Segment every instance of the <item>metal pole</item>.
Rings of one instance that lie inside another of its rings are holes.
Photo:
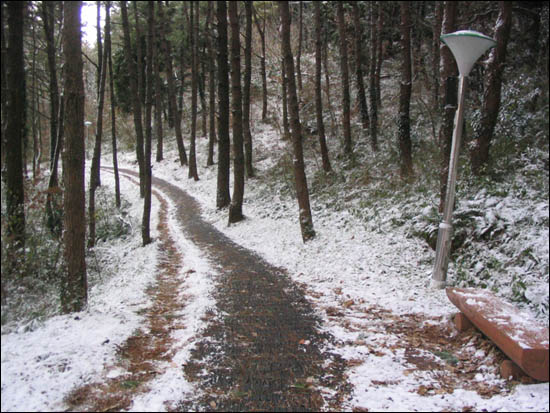
[[[458,106],[455,118],[448,178],[444,209],[443,220],[439,226],[438,237],[436,249],[436,256],[434,268],[432,275],[432,287],[440,289],[445,288],[451,242],[452,230],[452,215],[454,206],[456,182],[457,169],[463,126],[464,100],[466,85],[466,76],[460,74],[459,79],[459,91]]]

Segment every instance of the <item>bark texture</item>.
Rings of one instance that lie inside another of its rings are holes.
[[[503,1],[500,4],[500,10],[496,25],[495,33],[496,47],[492,50],[488,61],[487,70],[487,75],[480,122],[474,128],[474,139],[470,151],[472,170],[475,175],[480,175],[486,172],[486,166],[489,160],[491,142],[493,137],[494,129],[497,121],[501,98],[501,89],[503,78],[503,73],[505,65],[507,44],[510,34],[512,18],[512,3]]]
[[[80,311],[87,305],[87,283],[85,253],[85,234],[86,236],[84,167],[85,161],[84,126],[84,95],[83,68],[81,44],[80,17],[81,1],[66,1],[64,5],[63,51],[66,64],[65,68],[66,130],[67,139],[64,154],[64,180],[65,184],[64,201],[64,251],[67,268],[67,275],[62,287],[61,298],[62,309],[64,313]]]
[[[298,102],[294,72],[294,65],[290,43],[290,15],[288,1],[282,1],[278,3],[281,18],[282,32],[282,51],[286,72],[288,76],[288,94],[290,117],[292,140],[294,155],[294,171],[295,185],[299,209],[299,217],[302,236],[303,241],[306,242],[315,237],[311,212],[308,189],[303,156],[302,139]]]

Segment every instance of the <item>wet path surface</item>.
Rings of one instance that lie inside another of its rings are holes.
[[[177,219],[182,225],[187,237],[197,245],[219,271],[214,296],[217,308],[208,316],[208,325],[188,364],[184,368],[188,380],[195,382],[204,390],[204,396],[191,400],[182,401],[178,407],[182,410],[264,410],[297,411],[327,409],[338,409],[343,398],[350,393],[344,374],[344,362],[337,356],[321,350],[334,339],[328,334],[319,332],[320,322],[302,291],[288,276],[283,269],[272,266],[256,254],[238,245],[201,218],[199,205],[195,199],[179,188],[159,178],[153,178],[153,186],[171,199],[175,206]],[[133,171],[121,169],[121,173],[137,176]]]

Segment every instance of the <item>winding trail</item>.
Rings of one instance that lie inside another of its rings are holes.
[[[216,310],[212,314],[203,335],[184,370],[188,380],[197,383],[204,392],[194,400],[181,400],[178,410],[256,410],[317,411],[321,409],[338,409],[349,394],[350,387],[344,374],[345,363],[340,357],[323,349],[334,340],[331,335],[319,331],[320,321],[301,289],[290,279],[283,269],[273,266],[256,254],[238,245],[201,218],[199,205],[195,199],[179,188],[159,178],[153,178],[153,186],[173,202],[177,219],[185,231],[185,236],[198,246],[219,271],[215,289]],[[124,175],[139,176],[133,171],[120,168],[120,173]]]

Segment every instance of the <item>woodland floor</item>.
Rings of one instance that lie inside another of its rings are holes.
[[[273,266],[254,253],[236,244],[201,218],[199,204],[184,191],[161,179],[153,178],[154,194],[161,203],[158,246],[161,258],[157,267],[157,284],[148,290],[154,304],[145,313],[147,322],[119,348],[118,366],[128,373],[74,389],[66,399],[71,409],[94,411],[117,411],[130,409],[134,396],[148,391],[147,383],[162,372],[159,361],[170,362],[177,345],[171,337],[171,332],[181,327],[178,315],[186,307],[179,294],[180,281],[175,277],[184,259],[178,252],[167,225],[167,202],[162,196],[169,197],[176,209],[176,218],[190,240],[204,252],[219,271],[215,291],[216,308],[207,312],[203,320],[207,326],[192,353],[189,362],[180,366],[188,381],[194,383],[202,390],[193,400],[177,400],[177,410],[253,411],[258,410],[299,411],[343,410],[352,390],[344,372],[355,360],[346,360],[326,349],[338,345],[331,335],[323,331],[321,323],[310,303],[305,298],[305,286],[292,281],[283,269]],[[457,387],[473,390],[486,397],[500,393],[502,389],[489,387],[473,379],[477,366],[473,357],[465,348],[466,343],[483,348],[491,347],[491,343],[476,332],[454,334],[448,325],[418,314],[394,315],[391,311],[369,305],[356,326],[346,320],[342,327],[352,331],[367,322],[399,337],[400,341],[370,348],[370,357],[377,357],[381,350],[403,351],[410,368],[405,371],[406,375],[425,370],[436,372],[440,378],[438,386],[431,388],[421,385],[416,391],[421,395],[434,392],[438,394],[452,393]],[[342,319],[345,311],[359,304],[351,300],[338,307],[324,309],[330,319]],[[136,173],[129,170],[120,170],[124,177],[137,184]],[[372,380],[373,386],[390,386],[394,383]]]

